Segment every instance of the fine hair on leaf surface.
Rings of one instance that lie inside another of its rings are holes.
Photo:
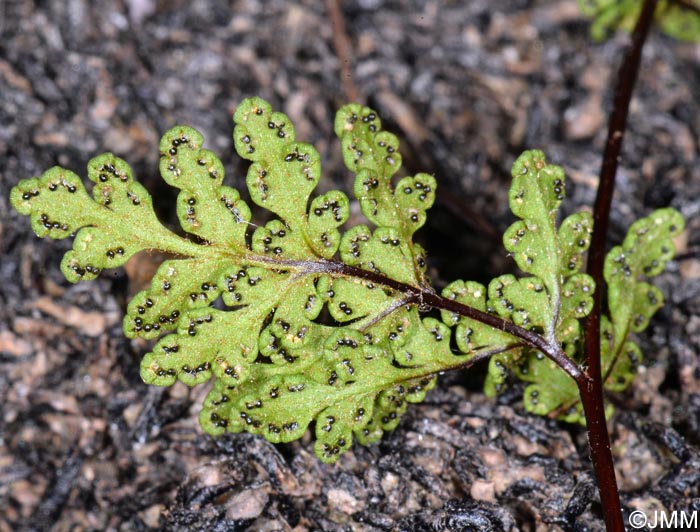
[[[242,101],[234,114],[234,145],[239,155],[250,162],[245,180],[252,203],[270,213],[269,221],[251,230],[251,208],[238,191],[224,184],[224,167],[196,129],[177,125],[165,133],[160,144],[160,173],[167,183],[178,190],[176,212],[184,237],[164,227],[156,218],[149,193],[134,178],[128,163],[108,152],[89,162],[90,194],[76,174],[56,166],[37,178],[23,180],[11,191],[12,206],[29,217],[36,235],[60,239],[75,235],[72,249],[66,253],[60,267],[69,282],[93,279],[104,269],[118,267],[141,250],[159,250],[171,257],[160,265],[149,287],[132,297],[122,324],[126,335],[155,341],[141,363],[141,376],[149,385],[168,386],[179,380],[190,386],[213,381],[201,409],[200,423],[209,434],[247,431],[277,443],[298,439],[313,425],[316,453],[322,461],[333,462],[354,443],[369,444],[397,426],[409,403],[421,402],[441,371],[468,365],[470,360],[491,357],[484,390],[493,396],[504,388],[511,374],[527,383],[523,400],[528,411],[582,422],[576,382],[551,359],[523,339],[454,310],[454,301],[533,333],[577,363],[581,362],[582,320],[591,310],[595,282],[582,271],[583,256],[589,246],[593,223],[590,215],[583,211],[559,220],[558,209],[565,196],[566,178],[561,168],[548,162],[540,150],[528,150],[514,162],[508,203],[517,220],[505,231],[503,242],[522,274],[499,276],[486,285],[472,281],[454,280],[437,295],[426,274],[426,251],[412,239],[435,200],[437,179],[426,173],[395,179],[402,161],[396,136],[384,130],[376,111],[353,103],[338,110],[334,125],[346,167],[354,174],[353,195],[367,222],[344,230],[352,202],[343,191],[315,192],[321,175],[320,157],[314,146],[298,140],[289,118],[258,97]],[[634,223],[624,243],[610,251],[606,265],[609,317],[603,322],[602,345],[606,388],[618,392],[630,383],[642,355],[629,334],[642,331],[664,300],[659,290],[648,282],[674,256],[672,238],[683,229],[683,219],[673,209],[661,209]],[[440,314],[425,315],[432,305]]]

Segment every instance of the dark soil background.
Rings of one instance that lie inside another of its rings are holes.
[[[212,438],[199,429],[196,412],[206,387],[161,389],[144,386],[138,375],[139,360],[149,346],[123,338],[121,320],[129,295],[138,290],[155,266],[156,257],[145,256],[95,282],[70,285],[60,276],[59,261],[71,243],[38,240],[25,219],[10,209],[7,198],[11,186],[58,163],[83,174],[89,158],[108,149],[127,159],[153,195],[163,221],[173,223],[172,192],[157,177],[159,135],[177,122],[196,126],[226,163],[228,183],[242,188],[246,168],[233,154],[231,113],[244,96],[260,95],[293,118],[299,138],[316,143],[326,170],[321,188],[352,188],[332,132],[333,115],[351,89],[348,68],[363,102],[373,106],[401,139],[408,172],[434,171],[443,192],[421,236],[431,255],[431,274],[437,287],[456,278],[484,280],[513,268],[496,236],[511,222],[506,204],[510,164],[524,148],[540,147],[570,175],[566,211],[592,205],[615,73],[627,36],[593,44],[574,1],[478,0],[471,1],[349,0],[341,2],[349,47],[336,46],[326,1],[192,0],[1,0],[0,15],[0,532],[22,530],[408,530],[601,530],[603,526],[582,429],[525,414],[516,389],[494,402],[478,393],[482,367],[469,374],[447,374],[423,404],[412,407],[397,429],[377,445],[348,452],[335,466],[323,465],[313,456],[309,439],[278,447],[246,434]],[[658,206],[673,205],[685,214],[689,227],[677,245],[691,257],[675,262],[659,280],[668,300],[641,341],[647,359],[630,391],[612,398],[618,409],[610,424],[625,510],[700,511],[700,263],[691,253],[700,247],[700,46],[677,43],[656,32],[649,39],[631,112],[612,219],[611,242],[618,242],[632,221]]]

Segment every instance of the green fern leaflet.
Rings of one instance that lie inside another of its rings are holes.
[[[90,194],[76,174],[56,166],[37,178],[22,180],[11,192],[11,204],[30,219],[36,235],[59,239],[74,236],[73,248],[65,254],[60,268],[70,282],[93,279],[104,269],[120,266],[142,250],[159,250],[173,257],[162,263],[149,286],[130,301],[123,325],[126,336],[154,341],[152,350],[143,357],[140,374],[146,383],[166,387],[179,380],[190,386],[211,383],[199,417],[202,425],[210,434],[247,431],[278,443],[300,438],[313,422],[316,437],[315,450],[322,461],[333,462],[356,441],[368,445],[396,426],[409,403],[421,402],[441,371],[460,366],[475,356],[493,355],[486,390],[494,393],[505,384],[508,367],[529,383],[524,402],[530,410],[546,415],[578,401],[572,380],[541,355],[500,330],[443,310],[438,318],[426,315],[416,294],[434,293],[426,276],[426,253],[413,239],[435,200],[436,180],[426,173],[392,180],[402,164],[397,137],[383,130],[375,111],[352,103],[339,111],[334,124],[347,168],[355,174],[354,197],[368,223],[344,230],[352,201],[341,191],[314,194],[321,172],[319,154],[312,145],[297,141],[289,118],[258,97],[243,101],[235,113],[234,144],[239,155],[250,162],[246,180],[250,200],[271,215],[262,227],[251,222],[251,209],[238,191],[224,184],[224,166],[212,152],[203,148],[202,134],[187,126],[175,126],[163,136],[160,146],[160,172],[165,182],[178,189],[177,215],[185,237],[168,230],[155,218],[150,195],[133,177],[128,163],[108,152],[89,162]],[[510,204],[518,220],[504,235],[505,246],[525,276],[502,275],[487,286],[458,280],[444,289],[443,296],[514,322],[560,345],[575,358],[582,334],[579,322],[590,310],[593,282],[579,270],[590,239],[591,219],[583,212],[556,223],[557,208],[564,197],[564,174],[537,150],[524,153],[514,165]],[[633,226],[634,235],[611,254],[629,259],[630,277],[624,262],[613,258],[606,271],[612,319],[606,322],[604,342],[609,388],[619,389],[630,382],[636,346],[626,336],[643,328],[662,300],[659,291],[637,277],[656,275],[674,252],[670,239],[684,224],[674,210],[662,210]]]
[[[640,0],[577,0],[582,13],[593,18],[591,29],[591,35],[596,40],[603,40],[614,30],[619,29],[631,31],[639,17],[644,2]],[[683,41],[694,42],[700,41],[700,0],[659,0],[654,15],[655,21],[664,32],[670,36]]]

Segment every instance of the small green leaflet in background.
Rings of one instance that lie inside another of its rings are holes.
[[[612,31],[619,29],[631,31],[639,17],[644,1],[640,0],[577,0],[582,13],[593,18],[593,22],[591,26],[591,34],[594,39],[600,41],[608,37]],[[700,41],[700,0],[685,0],[681,1],[669,0],[659,0],[654,14],[656,22],[663,31],[670,36],[683,41],[694,42]]]
[[[509,367],[526,383],[525,406],[533,412],[563,414],[569,420],[578,420],[576,387],[571,379],[550,361],[502,331],[448,311],[426,317],[418,293],[433,293],[426,274],[426,252],[412,239],[435,200],[436,178],[424,173],[392,180],[402,164],[397,137],[382,130],[377,112],[353,103],[338,111],[334,126],[347,168],[355,174],[354,194],[367,223],[345,229],[352,203],[341,190],[314,195],[321,173],[320,156],[312,145],[297,141],[289,118],[258,97],[244,100],[235,112],[234,144],[239,155],[250,162],[246,182],[251,201],[272,215],[263,226],[251,222],[251,209],[238,191],[224,184],[224,169],[219,159],[203,146],[202,134],[187,126],[175,126],[164,135],[159,148],[162,179],[179,190],[176,211],[185,237],[166,229],[156,218],[148,192],[135,180],[127,163],[110,153],[98,156],[88,164],[92,196],[74,173],[56,166],[37,178],[22,180],[11,192],[11,204],[30,219],[36,235],[60,239],[75,235],[73,248],[65,254],[61,267],[69,282],[93,279],[104,269],[120,266],[139,251],[159,250],[173,257],[162,263],[148,287],[132,298],[123,322],[126,336],[154,341],[153,349],[142,358],[141,377],[149,384],[168,386],[179,380],[191,386],[212,381],[200,414],[201,425],[211,434],[246,431],[279,443],[298,439],[314,424],[316,453],[322,461],[333,462],[356,441],[368,445],[396,427],[408,404],[422,401],[439,372],[464,365],[475,355],[492,355],[485,390],[493,395],[505,385]],[[593,225],[587,213],[572,214],[557,225],[557,210],[565,194],[562,168],[547,163],[542,151],[525,152],[514,164],[509,203],[518,220],[504,233],[504,246],[525,275],[502,275],[485,286],[472,281],[454,281],[442,291],[444,297],[496,315],[538,333],[577,360],[581,334],[580,320],[590,312],[593,281],[580,270]],[[613,250],[606,266],[611,318],[604,322],[603,352],[608,389],[620,390],[629,383],[641,355],[627,333],[641,331],[663,300],[659,291],[640,277],[657,275],[674,254],[670,238],[683,228],[679,213],[665,208],[636,223],[622,246]]]
[[[623,390],[629,385],[642,358],[640,349],[630,337],[630,333],[639,333],[646,329],[653,314],[664,305],[661,290],[644,280],[660,274],[673,257],[675,250],[672,239],[680,234],[684,227],[684,220],[679,212],[669,207],[655,211],[647,217],[637,220],[630,228],[622,244],[611,249],[607,255],[604,266],[604,277],[607,285],[609,314],[601,323],[601,355],[603,375],[606,388],[615,391]]]

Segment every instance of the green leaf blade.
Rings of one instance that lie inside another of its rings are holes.
[[[648,216],[637,220],[630,228],[622,244],[613,248],[606,256],[603,273],[608,286],[608,304],[609,318],[605,317],[601,327],[601,342],[602,364],[606,388],[615,391],[623,391],[632,380],[641,360],[641,353],[634,341],[629,339],[629,334],[642,332],[648,325],[651,318],[663,304],[663,295],[659,289],[644,280],[661,273],[676,252],[673,240],[684,228],[684,220],[679,212],[671,208],[657,209]]]
[[[590,245],[593,229],[593,220],[591,214],[587,212],[580,212],[571,215],[564,219],[560,225],[558,233],[559,251],[559,270],[570,275],[576,274],[581,268],[583,261],[583,255],[588,249]]]
[[[496,349],[512,345],[514,341],[511,336],[502,331],[472,319],[447,311],[441,311],[441,320],[449,327],[456,327],[454,334],[456,345],[462,353],[471,354],[487,348]],[[442,290],[442,297],[455,301],[482,311],[494,311],[487,307],[487,289],[482,284],[472,281],[463,281],[459,280],[451,283]]]
[[[661,273],[673,257],[675,250],[673,239],[684,229],[684,221],[680,213],[673,209],[667,208],[658,210],[634,223],[630,228],[622,245],[615,247],[607,254],[604,265],[604,277],[608,286],[608,305],[613,324],[615,343],[613,351],[617,351],[622,344],[633,321],[642,315],[642,321],[633,330],[640,331],[645,327],[648,320],[659,307],[662,300],[659,293],[651,290],[647,284],[638,285],[642,277],[652,277]]]
[[[327,259],[332,258],[338,250],[342,236],[337,228],[346,222],[350,214],[349,200],[345,194],[339,191],[331,191],[323,195],[316,197],[311,203],[306,234],[311,246],[317,255]]]
[[[642,3],[635,0],[577,0],[583,14],[594,18],[591,28],[591,34],[594,39],[599,41],[609,37],[612,32],[619,29],[631,32],[640,14],[642,7]],[[670,36],[683,41],[694,42],[700,41],[700,2],[696,0],[689,0],[683,3],[670,0],[660,0],[654,12],[654,18],[664,32]]]

